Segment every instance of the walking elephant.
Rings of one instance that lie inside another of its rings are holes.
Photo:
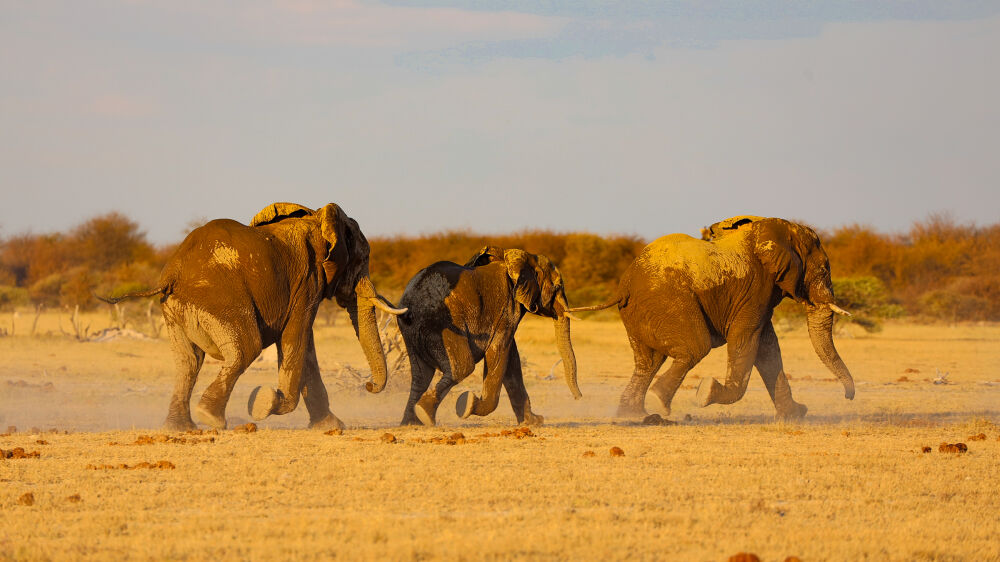
[[[686,373],[714,348],[726,344],[728,354],[727,375],[724,383],[708,377],[701,382],[696,395],[699,405],[732,404],[744,396],[752,369],[755,365],[772,399],[778,419],[801,418],[808,408],[794,401],[783,367],[778,341],[771,321],[773,308],[786,296],[806,306],[809,335],[817,355],[844,386],[846,399],[853,399],[855,391],[852,376],[835,348],[832,337],[833,313],[848,314],[835,304],[828,258],[816,233],[808,227],[781,219],[746,216],[719,222],[703,232],[703,241],[681,234],[666,235],[647,245],[623,274],[616,299],[602,305],[573,309],[569,311],[595,310],[617,305],[633,350],[635,370],[620,399],[619,416],[644,416],[644,397],[650,389],[669,415],[671,402]],[[673,359],[667,371],[653,383],[653,378],[668,356]]]
[[[477,363],[485,359],[482,397],[465,391],[457,401],[457,414],[463,419],[473,415],[486,416],[497,408],[501,382],[506,390],[518,423],[541,424],[544,418],[532,412],[528,395],[524,386],[520,357],[514,337],[518,324],[526,312],[554,319],[557,346],[563,361],[566,381],[575,399],[582,396],[577,384],[576,361],[570,338],[570,323],[562,277],[555,265],[543,255],[534,255],[518,249],[505,249],[489,246],[483,248],[464,265],[441,261],[422,270],[408,283],[399,305],[408,309],[397,321],[409,354],[412,377],[410,394],[401,424],[435,425],[438,405],[450,389],[473,372]],[[436,371],[443,375],[433,390],[427,390]]]
[[[195,428],[190,407],[192,390],[206,354],[223,362],[220,371],[204,392],[193,413],[198,422],[217,428],[226,427],[225,410],[236,380],[267,346],[277,344],[279,379],[278,389],[259,387],[252,392],[248,408],[254,420],[292,412],[303,394],[312,428],[343,428],[342,422],[332,413],[317,361],[312,326],[318,308],[323,298],[332,298],[348,312],[373,374],[366,387],[369,392],[379,392],[385,387],[387,367],[375,319],[375,307],[397,315],[406,311],[391,307],[377,292],[369,278],[369,244],[355,221],[333,202],[316,211],[293,203],[274,203],[257,214],[248,226],[229,219],[214,220],[190,232],[165,265],[156,289],[103,300],[113,303],[127,298],[159,295],[176,365],[177,378],[166,421],[168,429],[183,430]]]

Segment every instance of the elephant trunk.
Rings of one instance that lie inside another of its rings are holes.
[[[834,309],[828,304],[807,305],[807,321],[810,338],[816,353],[830,371],[838,378],[845,388],[845,398],[853,400],[855,393],[855,387],[853,379],[848,369],[839,355],[834,345],[832,335]]]
[[[557,307],[563,310],[558,310],[554,324],[557,347],[561,356],[564,367],[566,383],[575,399],[580,399],[582,395],[577,382],[577,364],[570,336],[570,319],[565,312],[567,308],[564,298],[560,296]]]
[[[356,284],[356,302],[351,303],[348,309],[351,320],[372,372],[372,381],[366,383],[365,387],[368,392],[375,393],[381,392],[384,388],[387,380],[387,366],[377,324],[374,301],[377,297],[377,293],[370,279],[366,275]]]

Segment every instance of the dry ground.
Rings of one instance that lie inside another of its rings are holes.
[[[775,424],[768,396],[756,375],[744,400],[732,406],[692,407],[698,377],[723,376],[724,350],[717,350],[693,371],[675,400],[674,426],[643,426],[613,418],[618,396],[632,370],[631,356],[620,322],[574,322],[573,333],[584,399],[574,402],[560,377],[546,378],[557,355],[550,322],[531,319],[523,324],[517,338],[527,363],[526,383],[535,409],[547,418],[530,436],[501,435],[515,422],[505,397],[492,417],[460,421],[453,413],[457,392],[482,383],[472,376],[444,401],[436,428],[397,428],[406,396],[400,392],[366,395],[356,380],[333,376],[343,364],[364,366],[362,351],[345,323],[316,329],[320,360],[336,412],[350,427],[338,436],[305,430],[304,410],[264,421],[256,433],[170,434],[188,441],[143,443],[142,435],[158,437],[172,383],[172,363],[164,340],[122,340],[81,343],[59,334],[55,315],[41,317],[36,336],[0,337],[0,430],[16,424],[18,431],[0,437],[0,449],[38,451],[38,458],[0,460],[0,559],[163,558],[296,559],[634,559],[723,560],[740,551],[754,552],[766,561],[794,555],[804,560],[1000,560],[1000,326],[924,326],[893,324],[877,335],[850,330],[839,333],[836,343],[858,382],[857,399],[849,402],[812,352],[804,329],[778,333],[795,397],[811,408],[804,423]],[[247,422],[246,399],[256,384],[276,384],[275,365],[259,361],[241,378],[229,407],[231,426]],[[966,442],[968,453],[938,453],[940,442]],[[116,468],[163,460],[176,468]],[[194,399],[219,365],[208,364]],[[948,385],[932,384],[939,372],[947,372]],[[107,316],[94,316],[93,325],[102,328]],[[621,447],[625,456],[612,457],[611,447]],[[462,434],[452,445],[439,438]],[[389,431],[396,443],[380,439]]]

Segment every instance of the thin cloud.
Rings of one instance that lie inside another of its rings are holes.
[[[226,25],[236,25],[240,32],[249,32],[263,39],[287,43],[347,47],[405,49],[418,48],[442,48],[472,40],[503,41],[553,36],[563,28],[567,20],[562,18],[507,11],[486,12],[446,8],[422,8],[363,3],[353,0],[330,2],[304,0],[296,2],[262,2],[242,10],[234,23],[230,12],[223,13],[199,4],[190,7]]]

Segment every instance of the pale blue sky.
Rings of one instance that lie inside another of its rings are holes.
[[[748,213],[801,219],[823,228],[857,222],[896,232],[938,210],[980,225],[1000,221],[1000,2],[606,2],[550,1],[291,2],[107,1],[84,2],[0,2],[0,235],[63,230],[104,211],[119,210],[138,220],[154,243],[176,241],[193,218],[229,217],[245,221],[271,201],[286,200],[315,206],[338,201],[370,234],[422,233],[457,227],[500,233],[530,227],[656,236],[672,232],[697,233],[699,227],[735,214]]]

